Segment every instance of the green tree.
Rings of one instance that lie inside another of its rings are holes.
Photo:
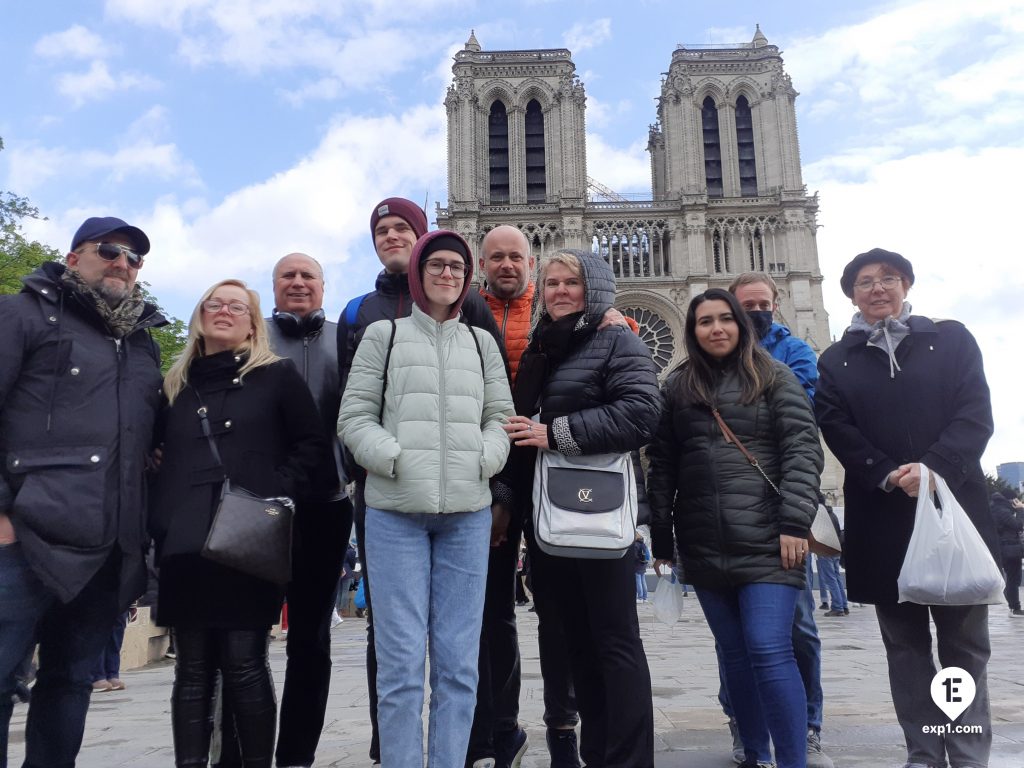
[[[59,260],[62,256],[61,252],[36,241],[28,241],[22,232],[22,222],[26,219],[45,219],[36,207],[30,204],[27,198],[19,196],[9,191],[2,191],[0,195],[0,293],[4,294],[15,293],[21,290],[21,277],[29,273],[45,262],[51,260]],[[0,152],[3,148],[3,141],[0,137]]]
[[[1013,499],[1021,497],[1016,490],[1004,480],[995,476],[986,473],[985,477],[990,495],[993,492],[999,492],[1008,499]]]
[[[156,305],[161,312],[168,320],[168,325],[152,329],[151,334],[160,346],[161,354],[161,372],[165,374],[170,366],[179,355],[184,347],[187,340],[188,329],[186,323],[163,310],[155,296],[149,290],[149,284],[141,281],[139,285],[146,301]]]

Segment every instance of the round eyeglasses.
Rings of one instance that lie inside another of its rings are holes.
[[[249,307],[243,303],[239,302],[225,302],[215,299],[208,299],[202,303],[203,310],[210,314],[216,314],[226,307],[229,314],[235,316],[241,316],[249,312]]]
[[[465,276],[467,271],[467,266],[465,262],[461,261],[451,263],[433,259],[430,259],[425,262],[425,269],[428,274],[435,276],[441,276],[447,267],[450,271],[453,278],[461,278]]]

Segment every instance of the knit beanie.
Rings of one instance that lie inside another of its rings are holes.
[[[456,318],[469,291],[473,273],[473,261],[469,246],[461,236],[454,232],[443,230],[436,230],[420,238],[413,249],[408,272],[408,279],[411,296],[415,304],[423,311],[429,314],[430,308],[423,286],[423,275],[425,263],[430,255],[440,250],[448,250],[460,254],[467,265],[467,269],[463,282],[462,290],[457,300],[452,304],[448,319]]]
[[[408,199],[397,197],[384,199],[374,207],[370,220],[371,236],[375,244],[375,229],[380,219],[389,215],[398,216],[407,222],[412,228],[417,238],[423,237],[428,232],[428,223],[424,211],[416,204]]]

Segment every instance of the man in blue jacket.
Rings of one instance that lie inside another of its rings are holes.
[[[790,329],[773,320],[778,308],[778,288],[771,276],[762,272],[746,272],[736,278],[729,288],[751,319],[763,346],[773,357],[789,367],[803,386],[812,403],[818,376],[816,355],[807,343],[791,334]],[[805,688],[808,707],[807,768],[833,768],[833,761],[822,752],[820,737],[823,708],[823,693],[821,685],[821,645],[814,617],[815,602],[808,578],[808,587],[797,601],[793,627],[793,649]],[[740,762],[743,756],[742,744],[735,729],[725,686],[720,689],[720,700],[726,713],[730,718],[730,727],[734,735],[734,759],[737,753],[735,749],[739,745]],[[810,561],[808,557],[807,566],[809,577]]]

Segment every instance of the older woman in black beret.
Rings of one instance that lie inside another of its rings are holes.
[[[898,602],[897,580],[914,526],[921,463],[944,479],[994,554],[999,550],[980,459],[993,430],[990,397],[978,344],[962,323],[914,315],[906,298],[915,278],[911,262],[897,253],[877,248],[855,257],[842,272],[841,287],[858,310],[842,338],[821,354],[815,412],[825,440],[845,468],[845,554],[849,600],[874,605],[887,656],[893,703],[906,740],[908,768],[949,765],[953,768],[987,766],[992,738],[986,672],[990,652],[987,606],[943,606]],[[932,621],[941,667],[960,666],[976,680],[976,697],[958,720],[958,725],[981,725],[981,734],[928,733],[922,726],[949,722],[932,699],[929,686],[936,671],[932,657]]]

